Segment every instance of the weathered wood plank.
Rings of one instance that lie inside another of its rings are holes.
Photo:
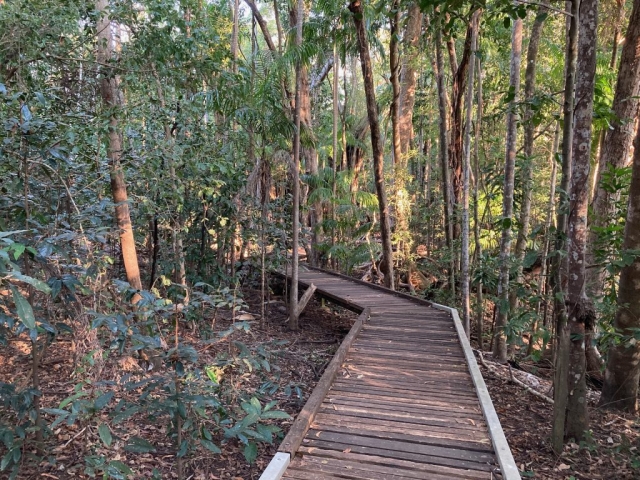
[[[320,448],[301,446],[300,452],[314,457],[318,459],[333,459],[345,461],[353,461],[367,465],[376,465],[387,466],[405,471],[413,471],[418,472],[421,476],[417,478],[439,479],[441,474],[446,479],[466,479],[471,480],[488,479],[491,477],[485,472],[481,472],[420,463],[392,458],[369,455],[363,455],[353,452],[346,453],[332,450],[325,450]]]

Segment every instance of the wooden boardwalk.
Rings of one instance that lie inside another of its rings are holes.
[[[520,479],[519,474],[458,317],[456,311],[331,273],[314,269],[300,268],[300,284],[317,286],[316,293],[362,313],[280,446],[279,453],[260,479],[267,480],[282,478],[305,480],[328,479],[364,479],[387,480],[416,479]]]

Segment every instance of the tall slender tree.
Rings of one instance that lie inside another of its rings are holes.
[[[439,23],[435,33],[436,54],[432,66],[436,76],[438,95],[439,127],[439,150],[440,156],[443,199],[445,240],[448,253],[450,257],[449,274],[449,282],[452,295],[455,295],[455,262],[453,252],[453,208],[451,182],[451,178],[449,166],[449,147],[447,103],[447,97],[444,79],[444,64],[443,55],[442,36]]]
[[[556,453],[560,453],[563,447],[568,398],[569,393],[567,379],[569,366],[570,338],[565,300],[565,289],[568,267],[565,256],[561,254],[566,249],[566,241],[569,205],[568,196],[571,179],[571,159],[573,140],[574,97],[577,62],[580,0],[569,0],[571,14],[567,19],[567,39],[565,59],[565,79],[563,109],[562,171],[560,186],[560,199],[557,211],[557,223],[552,275],[556,340],[556,350],[554,385],[554,410],[552,432],[552,447]]]
[[[590,158],[591,154],[592,126],[596,63],[596,45],[598,18],[598,0],[581,0],[580,11],[577,73],[576,78],[573,145],[572,150],[572,167],[570,197],[570,209],[568,221],[568,263],[567,308],[571,339],[570,348],[570,358],[567,381],[569,391],[565,431],[565,438],[582,439],[588,426],[586,387],[585,325],[594,314],[585,290],[586,271],[585,258],[587,243],[587,224]]]
[[[523,281],[523,262],[528,238],[532,203],[534,151],[535,132],[536,128],[533,118],[534,112],[532,104],[535,95],[537,58],[545,20],[547,15],[547,10],[546,6],[540,6],[530,31],[525,74],[524,98],[525,102],[524,125],[524,143],[523,147],[525,160],[522,172],[522,182],[523,198],[519,218],[520,227],[518,233],[515,248],[516,276],[516,283],[520,285]],[[514,312],[517,307],[517,295],[513,290],[510,294],[510,311]]]
[[[300,180],[299,176],[300,168],[300,157],[301,101],[302,63],[299,58],[296,63],[295,111],[294,116],[295,129],[293,145],[293,178],[292,249],[292,267],[290,297],[289,314],[289,329],[298,331],[299,325],[298,292],[299,258],[300,202]],[[303,13],[303,0],[297,0],[297,18],[295,44],[298,49],[302,46]]]
[[[470,319],[471,315],[470,300],[469,239],[470,235],[469,204],[470,181],[471,175],[471,139],[475,65],[475,58],[471,58],[468,74],[466,98],[466,121],[464,145],[463,180],[462,215],[462,241],[461,264],[461,286],[463,313],[463,325],[468,338],[470,335]],[[474,57],[477,45],[478,29],[478,23],[481,10],[476,10],[473,14],[471,20],[471,56]]]
[[[379,207],[383,257],[382,262],[385,286],[394,290],[394,276],[393,257],[388,203],[384,181],[384,160],[378,115],[369,49],[364,22],[364,13],[361,0],[350,1],[349,9],[352,13],[357,35],[364,85],[373,154],[373,162],[374,176]]]
[[[142,290],[139,266],[137,257],[136,248],[128,201],[127,188],[121,163],[123,148],[121,129],[119,122],[119,115],[124,101],[120,86],[120,80],[115,69],[108,67],[115,59],[115,48],[113,34],[113,26],[109,16],[107,0],[96,0],[96,10],[100,15],[97,27],[97,61],[102,67],[100,83],[102,100],[108,116],[108,138],[107,155],[109,163],[112,195],[115,206],[115,213],[116,221],[119,231],[121,250],[127,280],[133,289]],[[134,303],[141,297],[135,296]]]
[[[500,268],[498,288],[498,295],[499,299],[498,312],[496,317],[493,350],[494,355],[497,360],[503,362],[507,361],[507,339],[505,331],[508,319],[508,313],[509,276],[511,261],[510,255],[512,236],[512,226],[514,191],[517,130],[518,116],[516,106],[519,98],[520,82],[520,70],[522,54],[522,41],[523,21],[519,17],[513,20],[511,50],[509,95],[511,99],[507,116],[506,152],[504,182],[502,220],[503,224],[500,246]]]

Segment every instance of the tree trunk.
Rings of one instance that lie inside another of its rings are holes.
[[[453,42],[451,39],[447,42],[449,49],[449,54],[451,63],[451,67],[457,66],[452,82],[451,105],[451,109],[449,127],[450,131],[449,146],[449,159],[452,178],[453,198],[454,210],[456,219],[462,200],[463,183],[462,178],[463,150],[463,131],[462,110],[464,98],[465,84],[468,69],[471,56],[471,25],[467,29],[462,58],[458,65],[455,56],[455,50]],[[460,230],[458,224],[454,222],[453,229],[454,239],[459,238]]]
[[[593,107],[596,63],[596,44],[598,17],[597,13],[598,0],[582,0],[580,7],[580,17],[577,72],[575,96],[577,100],[574,113],[574,129],[572,153],[572,168],[570,198],[570,210],[568,228],[568,270],[567,305],[569,328],[571,336],[568,381],[569,394],[567,408],[565,438],[582,439],[588,426],[588,417],[586,391],[585,325],[587,318],[594,315],[593,310],[586,296],[585,285],[586,276],[585,259],[587,240],[587,228],[589,176],[591,151]]]
[[[464,145],[463,182],[462,213],[461,286],[463,313],[463,324],[467,337],[470,338],[470,283],[469,260],[469,190],[471,163],[471,138],[472,118],[474,85],[475,61],[471,61],[468,72],[466,99],[466,123]],[[476,10],[473,14],[471,20],[471,42],[470,49],[471,55],[475,55],[478,32],[478,23],[481,10]]]
[[[544,233],[544,242],[541,261],[541,272],[538,281],[540,295],[539,296],[542,300],[538,302],[537,311],[540,312],[540,303],[544,301],[544,312],[543,325],[547,325],[546,318],[547,306],[548,302],[546,285],[548,284],[548,258],[551,242],[551,227],[555,212],[557,169],[556,155],[559,147],[560,135],[560,125],[556,123],[553,141],[551,150],[549,154],[549,161],[551,168],[549,195],[547,205]],[[527,355],[531,355],[533,351],[533,343],[538,332],[534,329],[531,333]]]
[[[306,65],[302,64],[300,74],[300,117],[301,125],[308,137],[313,135],[312,115],[309,76],[308,70]],[[317,265],[319,254],[318,246],[320,242],[321,236],[320,231],[323,218],[322,206],[322,202],[316,202],[310,207],[307,225],[311,235],[310,241],[309,258],[309,263],[313,266]],[[316,151],[313,147],[301,146],[301,157],[304,161],[305,169],[308,174],[315,176],[318,174],[318,160]],[[290,23],[292,28],[296,26],[298,22],[296,9],[294,7],[290,12]],[[309,188],[305,187],[301,202],[302,204],[306,204],[306,199],[311,192]],[[301,13],[304,15],[304,8]]]
[[[402,154],[406,156],[409,152],[413,135],[413,111],[415,102],[416,80],[417,82],[416,69],[416,61],[418,57],[418,44],[420,40],[420,36],[423,16],[418,2],[412,2],[409,6],[405,29],[403,37],[403,43],[405,52],[402,57],[401,63],[400,80],[400,109],[399,116],[400,144]]]
[[[339,156],[338,137],[339,105],[339,81],[340,59],[337,44],[334,39],[333,53],[334,61],[332,92],[333,107],[332,116],[332,138],[333,150],[332,154],[333,158],[332,167],[332,201],[331,208],[332,230],[332,247],[336,245],[337,240],[336,235],[336,226],[335,222],[336,218],[335,211],[336,204],[334,202],[336,198],[337,189],[336,176]],[[334,262],[334,267],[336,266]]]
[[[390,114],[392,125],[392,138],[394,169],[395,205],[396,221],[395,236],[397,242],[398,264],[400,267],[409,260],[409,237],[407,217],[408,209],[405,186],[406,168],[406,156],[402,154],[399,115],[400,83],[400,66],[398,44],[400,17],[399,0],[394,0],[391,5],[389,58],[390,66],[390,81],[392,88],[392,99],[390,107]]]
[[[498,288],[499,305],[495,328],[493,350],[495,359],[500,362],[507,362],[507,340],[505,329],[508,319],[508,305],[511,240],[513,209],[517,130],[518,117],[516,107],[518,102],[520,85],[520,69],[522,53],[522,35],[523,23],[521,18],[513,20],[511,61],[510,66],[510,95],[512,99],[510,103],[507,118],[506,150],[503,201],[503,219],[502,234],[500,246],[500,270]]]
[[[532,26],[528,44],[524,92],[526,107],[524,118],[524,153],[525,159],[522,171],[522,183],[523,197],[519,220],[520,226],[515,247],[516,279],[517,284],[523,284],[523,263],[529,231],[531,206],[532,202],[533,173],[535,126],[533,119],[534,113],[530,105],[535,93],[537,56],[547,10],[545,6],[540,6],[535,20]],[[518,305],[517,293],[513,290],[510,295],[510,311],[514,312]]]
[[[439,147],[441,163],[442,189],[443,193],[444,215],[444,225],[446,246],[451,258],[449,270],[449,282],[452,295],[455,296],[455,271],[453,251],[453,219],[449,165],[448,152],[448,126],[447,103],[444,81],[444,64],[442,48],[442,39],[440,25],[436,29],[436,59],[433,64],[433,68],[436,76],[438,93],[439,117]]]
[[[114,71],[105,69],[100,80],[101,93],[104,105],[109,112],[109,144],[107,150],[109,163],[112,194],[115,207],[115,215],[120,234],[120,241],[123,260],[127,280],[133,289],[142,290],[136,247],[130,215],[126,184],[122,167],[120,162],[123,148],[121,135],[119,131],[118,113],[123,104],[123,98],[119,86],[119,78]],[[97,26],[98,32],[97,60],[99,64],[105,65],[110,63],[115,54],[113,46],[112,27],[107,8],[108,0],[96,0],[96,9],[101,15]],[[140,297],[136,295],[133,300],[135,304]]]
[[[618,309],[614,322],[615,332],[623,336],[621,343],[610,348],[600,403],[604,407],[633,412],[637,412],[637,404],[638,386],[640,378],[640,342],[632,342],[640,328],[640,295],[638,295],[638,286],[640,282],[640,257],[636,256],[632,264],[624,267],[621,272],[620,277],[618,295]],[[638,131],[635,141],[632,168],[632,177],[629,194],[629,200],[625,227],[623,251],[640,251],[640,131]]]
[[[482,246],[480,240],[479,205],[478,194],[480,182],[479,153],[479,144],[483,111],[483,101],[482,78],[481,64],[480,59],[477,59],[477,105],[474,145],[474,168],[475,182],[473,195],[474,203],[474,232],[475,246],[476,268],[481,268],[482,264]],[[484,348],[483,341],[483,319],[484,315],[483,294],[483,283],[481,279],[477,286],[476,328],[478,339],[478,345],[481,352]]]
[[[610,220],[612,195],[601,186],[601,179],[604,171],[617,169],[627,165],[634,133],[635,119],[638,113],[638,96],[640,96],[640,0],[634,0],[631,14],[623,48],[612,108],[614,118],[609,129],[606,134],[600,160],[600,166],[596,181],[597,185],[591,207],[593,212],[593,226],[589,240],[589,252],[588,260],[590,264],[596,263],[594,251],[598,248],[598,238],[597,227],[606,227]],[[590,268],[587,283],[590,298],[602,296],[605,276],[603,269]]]
[[[378,115],[368,41],[367,41],[364,23],[364,14],[361,0],[352,0],[349,5],[349,9],[352,13],[357,34],[366,100],[374,162],[374,175],[379,205],[383,258],[383,266],[382,270],[385,276],[384,281],[388,288],[394,289],[393,258],[388,206],[384,182],[384,160],[380,134]]]
[[[298,330],[299,326],[298,309],[298,280],[299,272],[298,268],[299,258],[298,250],[299,246],[300,214],[300,183],[299,179],[300,161],[300,139],[301,117],[301,78],[302,62],[298,59],[296,66],[295,110],[294,115],[295,131],[293,145],[293,178],[292,247],[292,263],[290,301],[289,310],[289,328],[292,330]],[[302,41],[303,0],[297,0],[297,7],[298,11],[296,29],[296,47],[300,48]]]
[[[575,83],[578,45],[578,27],[580,4],[580,0],[569,0],[571,15],[567,20],[568,26],[568,32],[565,62],[565,82],[563,108],[562,174],[560,186],[560,197],[556,230],[555,252],[553,270],[553,288],[555,327],[557,338],[555,351],[556,355],[554,383],[554,411],[552,433],[552,447],[557,454],[561,453],[563,448],[567,405],[569,393],[567,379],[569,364],[570,334],[567,321],[567,314],[565,300],[565,290],[567,271],[567,263],[559,252],[565,251],[568,213],[569,206],[567,193],[569,189],[571,178],[571,160],[573,129]]]
[[[274,52],[278,51],[275,45],[269,32],[267,23],[262,16],[257,6],[253,0],[245,0],[245,2],[250,8],[258,24],[259,25],[268,48]]]

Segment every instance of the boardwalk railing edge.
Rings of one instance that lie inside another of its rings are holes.
[[[297,416],[287,434],[281,443],[277,452],[261,476],[258,480],[279,480],[286,470],[291,459],[299,448],[333,382],[344,361],[351,346],[370,315],[370,308],[365,308],[356,320],[321,377],[303,408]]]
[[[436,309],[448,312],[451,314],[468,366],[489,431],[490,437],[492,441],[497,459],[500,467],[503,480],[521,480],[520,474],[513,456],[505,436],[483,377],[468,339],[458,313],[457,309],[431,302],[431,306]]]
[[[339,273],[305,265],[304,268],[328,274],[384,292],[423,305],[447,312],[451,314],[462,349],[477,393],[481,408],[489,429],[489,433],[500,468],[503,480],[521,480],[520,474],[502,428],[474,354],[461,322],[457,309],[439,304],[401,292],[391,290],[385,287],[360,280]],[[259,480],[279,480],[284,473],[285,469],[277,476],[263,477],[269,469],[271,462]],[[346,305],[344,300],[329,295],[330,299],[349,307],[359,307],[351,301]],[[289,280],[289,277],[281,272],[274,272]],[[368,309],[362,311],[361,316],[366,314],[368,318]],[[306,282],[301,281],[300,283],[309,286]],[[321,293],[319,287],[316,293]],[[291,432],[295,424],[295,420],[292,426]],[[272,461],[276,461],[277,454]]]

